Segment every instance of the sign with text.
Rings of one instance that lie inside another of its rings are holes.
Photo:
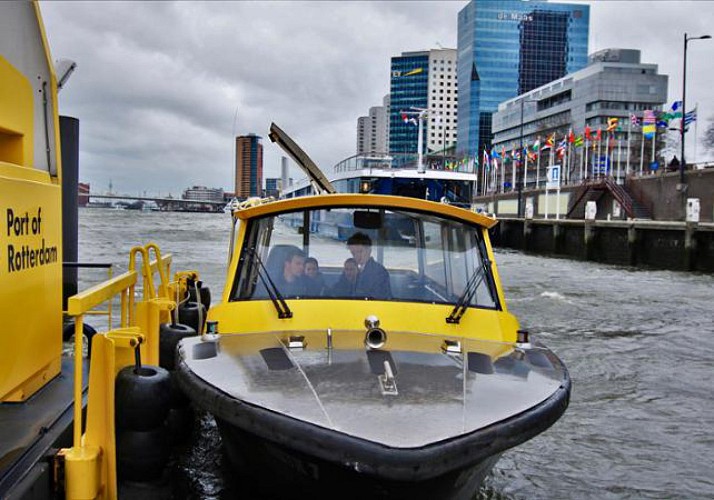
[[[560,165],[555,165],[547,167],[547,171],[546,188],[550,189],[554,189],[560,187],[560,169],[561,169]]]

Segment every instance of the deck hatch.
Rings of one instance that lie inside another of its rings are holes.
[[[261,356],[268,367],[269,370],[276,371],[288,370],[289,369],[294,368],[294,365],[282,348],[278,347],[266,348],[259,351]]]

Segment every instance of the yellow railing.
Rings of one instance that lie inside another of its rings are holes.
[[[96,498],[117,499],[116,454],[114,411],[114,383],[116,375],[123,367],[133,364],[137,348],[144,363],[159,365],[159,322],[168,321],[170,311],[176,308],[177,302],[170,297],[180,297],[186,290],[185,277],[197,276],[195,272],[177,273],[177,281],[169,283],[171,255],[162,256],[156,244],[150,243],[145,246],[131,248],[128,271],[75,295],[68,300],[68,314],[75,318],[74,422],[73,447],[61,451],[65,460],[66,498],[71,500]],[[110,321],[107,331],[93,336],[85,426],[82,419],[83,377],[82,340],[84,317],[101,304],[112,301],[118,294],[120,298],[120,326],[114,330]],[[141,274],[143,296],[137,301],[134,294]],[[159,276],[158,290],[153,284],[156,272]],[[137,270],[137,257],[141,257],[141,267]]]

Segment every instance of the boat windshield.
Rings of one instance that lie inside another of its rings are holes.
[[[274,296],[290,299],[369,299],[454,304],[463,299],[470,277],[482,272],[483,277],[464,305],[487,308],[499,308],[497,294],[480,227],[430,214],[383,208],[349,208],[304,210],[252,219],[249,223],[230,300],[267,300]]]

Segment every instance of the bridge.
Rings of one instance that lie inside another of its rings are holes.
[[[107,194],[102,195],[90,193],[86,194],[79,193],[80,198],[87,197],[89,201],[94,200],[113,200],[128,203],[130,208],[135,208],[139,209],[143,207],[144,202],[155,202],[161,211],[209,212],[222,212],[227,202],[221,201],[221,202],[205,200],[189,200],[174,198],[149,197]]]

